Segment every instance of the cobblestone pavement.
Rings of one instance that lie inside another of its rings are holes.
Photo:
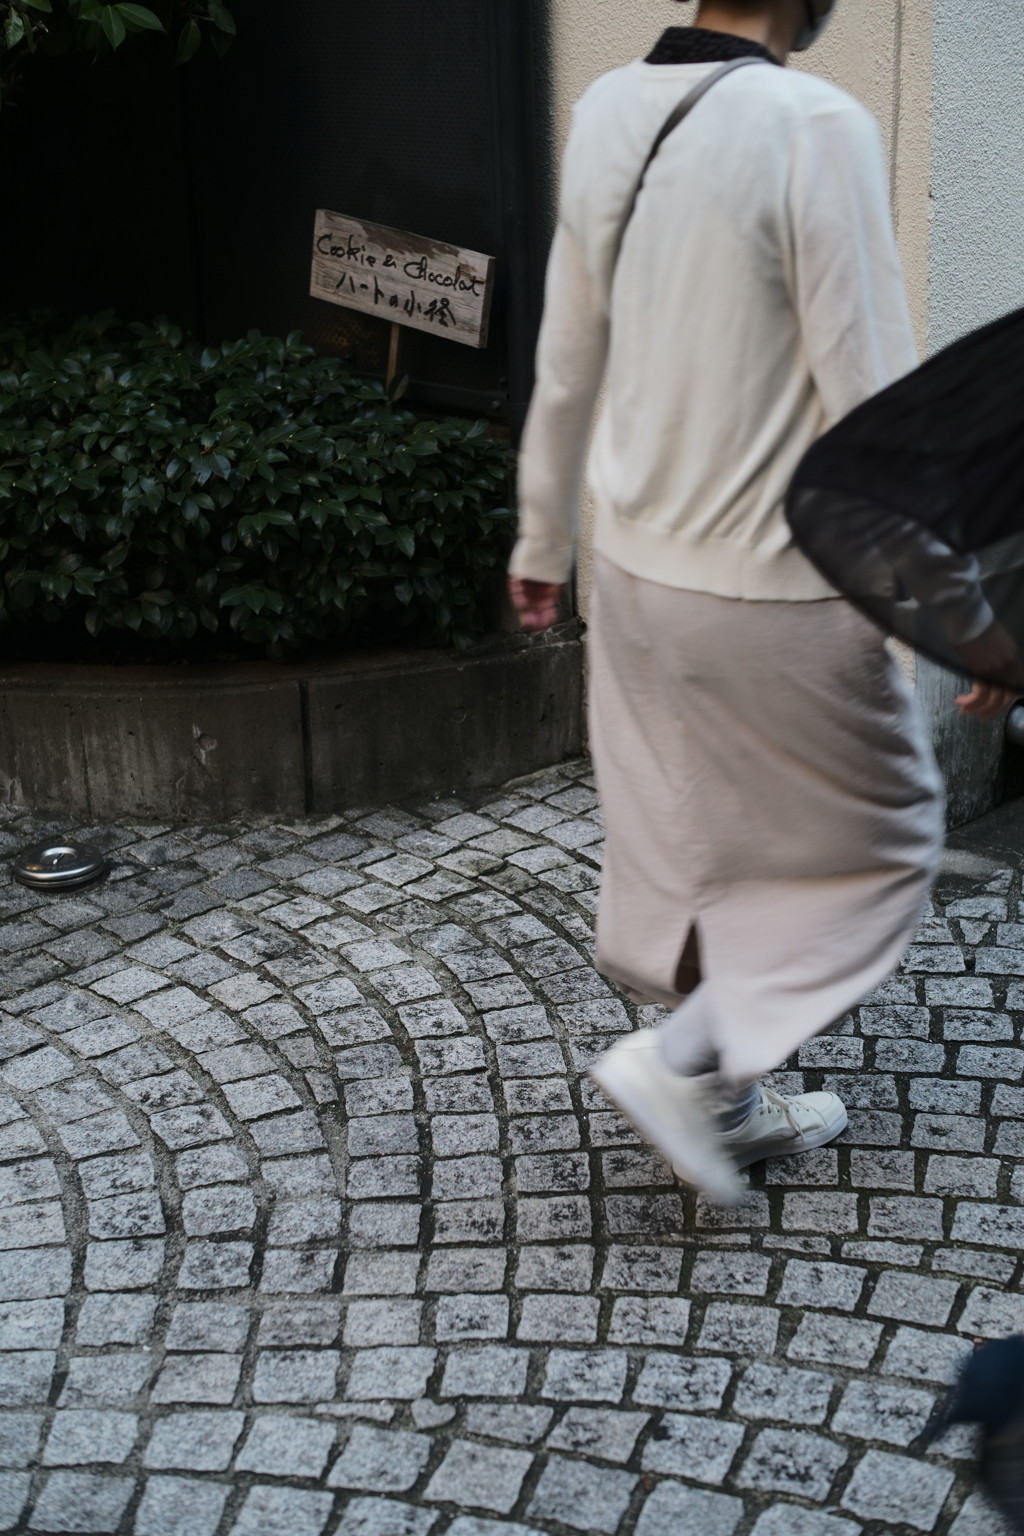
[[[625,1005],[589,965],[602,832],[586,763],[576,763],[517,784],[472,810],[452,801],[288,824],[78,829],[113,852],[109,882],[59,899],[0,885],[0,1202],[0,1529],[172,1536],[492,1536],[591,1531],[607,1536],[846,1536],[925,1532],[988,1536],[1001,1528],[972,1489],[971,1437],[958,1431],[930,1445],[939,1402],[973,1340],[1024,1328],[1019,1249],[1024,1232],[1024,1050],[1024,935],[1013,865],[959,853],[901,973],[778,1076],[782,1088],[833,1086],[852,1108],[842,1145],[753,1169],[747,1207],[724,1214],[681,1190],[579,1072],[618,1033],[662,1012]],[[54,830],[9,812],[0,830],[3,854]]]

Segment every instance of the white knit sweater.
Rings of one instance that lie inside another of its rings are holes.
[[[563,169],[560,219],[549,263],[537,376],[520,462],[520,531],[510,570],[535,580],[564,582],[572,569],[584,457],[602,377],[608,384],[587,468],[596,511],[595,547],[633,575],[671,586],[748,599],[816,599],[835,595],[791,542],[781,503],[792,473],[811,441],[854,406],[915,366],[917,359],[889,210],[887,176],[875,121],[857,102],[823,80],[763,63],[742,69],[718,82],[663,144],[646,178],[613,275],[615,237],[645,156],[669,111],[715,64],[651,65],[637,61],[601,77],[577,104]]]

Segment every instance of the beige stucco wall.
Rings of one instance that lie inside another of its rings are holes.
[[[793,58],[794,65],[825,76],[860,99],[877,118],[889,161],[895,221],[919,347],[924,350],[927,335],[929,256],[929,183],[931,144],[932,0],[838,0],[835,16],[820,43],[804,55]],[[544,47],[548,62],[549,119],[556,167],[568,133],[572,104],[598,75],[647,52],[664,27],[691,22],[696,4],[662,0],[547,0],[543,13]],[[578,577],[579,601],[585,614],[590,587],[589,508],[584,508]]]

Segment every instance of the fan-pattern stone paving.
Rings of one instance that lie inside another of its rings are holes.
[[[180,1536],[522,1536],[529,1530],[560,1536],[882,1536],[992,1536],[1002,1528],[973,1488],[972,1435],[928,1437],[971,1341],[1024,1329],[1019,1252],[1024,1234],[1024,935],[1014,863],[957,854],[902,970],[776,1078],[782,1088],[833,1086],[852,1108],[842,1144],[754,1169],[746,1207],[723,1213],[681,1189],[580,1072],[618,1034],[662,1015],[624,1002],[590,964],[602,828],[587,763],[576,762],[518,783],[471,807],[450,800],[283,824],[59,829],[105,845],[115,866],[106,883],[66,897],[37,897],[3,878],[0,906],[0,1530]],[[0,826],[3,855],[58,829],[8,809]]]

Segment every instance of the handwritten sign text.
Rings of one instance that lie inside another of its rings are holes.
[[[479,348],[486,347],[495,258],[375,224],[359,221],[324,209],[316,213],[310,295]]]

